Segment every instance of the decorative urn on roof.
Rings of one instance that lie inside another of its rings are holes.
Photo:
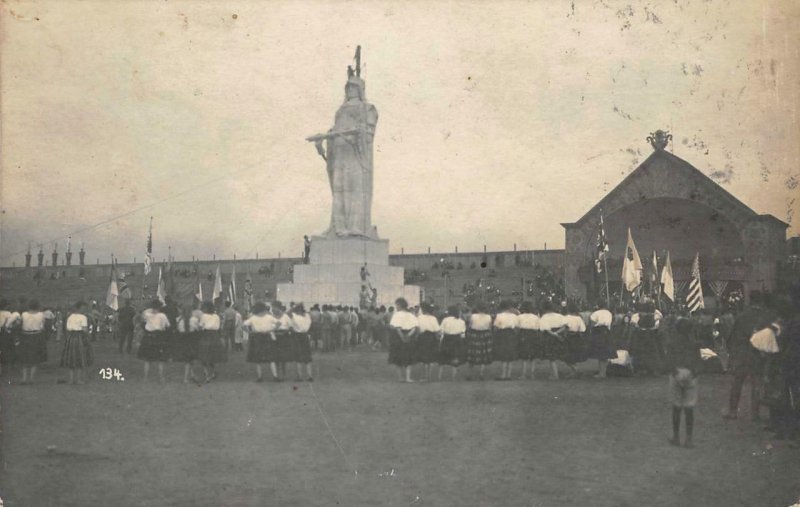
[[[657,130],[651,133],[646,140],[651,144],[654,149],[658,151],[663,151],[672,139],[672,135],[667,132],[662,130]]]

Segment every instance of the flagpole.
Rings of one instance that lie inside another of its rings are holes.
[[[610,301],[609,284],[608,274],[607,259],[607,255],[604,255],[603,258],[604,266],[604,270],[606,289],[606,299],[607,305],[609,312],[611,309]]]

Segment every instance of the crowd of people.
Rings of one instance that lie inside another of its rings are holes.
[[[308,311],[303,304],[256,303],[244,315],[228,302],[221,308],[208,301],[192,306],[154,300],[139,312],[128,299],[115,315],[111,334],[117,337],[119,352],[130,354],[137,343],[136,356],[143,361],[146,381],[154,364],[162,381],[166,363],[184,364],[183,382],[208,383],[216,379],[216,365],[227,362],[230,354],[240,352],[255,366],[255,381],[263,382],[267,368],[273,382],[286,380],[288,363],[295,363],[297,380],[313,381],[312,351],[325,352],[367,344],[374,350],[388,349],[388,362],[396,367],[400,382],[441,380],[448,367],[454,381],[463,365],[467,380],[485,380],[487,365],[499,363],[498,381],[533,378],[537,365],[545,363],[550,379],[558,380],[565,369],[570,377],[580,376],[579,364],[593,359],[594,377],[668,375],[673,406],[674,443],[678,444],[678,432],[682,416],[686,422],[687,444],[691,444],[693,409],[697,401],[697,375],[703,372],[731,373],[732,383],[726,419],[737,419],[742,388],[747,379],[751,385],[751,418],[759,421],[761,406],[770,408],[769,428],[779,437],[797,437],[800,390],[800,300],[795,292],[791,301],[773,301],[754,290],[747,308],[731,307],[715,314],[702,310],[690,314],[679,310],[663,313],[645,296],[634,307],[610,309],[601,304],[587,310],[574,303],[543,301],[537,306],[527,300],[515,305],[505,300],[492,309],[479,302],[472,308],[453,306],[444,311],[426,303],[412,309],[402,297],[393,306],[364,309],[344,306],[314,305]],[[47,339],[53,335],[62,344],[59,365],[69,371],[68,383],[82,384],[93,359],[92,342],[104,335],[103,315],[81,301],[65,314],[41,307],[37,301],[28,301],[23,308],[12,308],[0,299],[0,366],[21,365],[23,386],[34,382],[37,367],[47,361]],[[775,346],[766,349],[754,341],[756,332],[771,332]],[[415,365],[421,365],[417,380],[412,375]],[[513,373],[518,362],[522,369],[516,378]]]

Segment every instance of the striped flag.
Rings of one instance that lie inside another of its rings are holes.
[[[690,312],[694,312],[700,309],[704,308],[704,303],[701,283],[699,261],[699,253],[697,253],[692,266],[691,280],[689,284],[689,290],[686,301],[687,306]]]
[[[144,272],[145,276],[150,274],[152,270],[152,216],[150,222],[148,237],[146,245],[146,252],[144,262]]]
[[[234,264],[228,289],[229,295],[229,299],[232,305],[236,304],[236,280],[235,282],[236,275],[235,268],[235,264]]]
[[[675,302],[675,287],[670,258],[670,254],[668,251],[667,254],[666,261],[661,273],[661,283],[663,286],[663,294],[668,297],[671,301]]]
[[[601,212],[600,218],[599,229],[596,246],[596,250],[597,252],[595,262],[597,273],[601,273],[603,269],[603,262],[606,258],[609,248],[606,238],[602,213]]]

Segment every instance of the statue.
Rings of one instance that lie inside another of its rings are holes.
[[[345,101],[336,112],[334,126],[325,134],[319,134],[306,139],[314,143],[318,152],[326,162],[327,170],[332,196],[332,206],[330,226],[323,235],[341,237],[364,237],[375,238],[376,234],[371,223],[371,207],[373,184],[373,140],[378,117],[377,109],[366,101],[364,80],[360,76],[360,45],[356,51],[355,60],[356,64],[355,69],[348,67],[348,76],[345,88]]]

